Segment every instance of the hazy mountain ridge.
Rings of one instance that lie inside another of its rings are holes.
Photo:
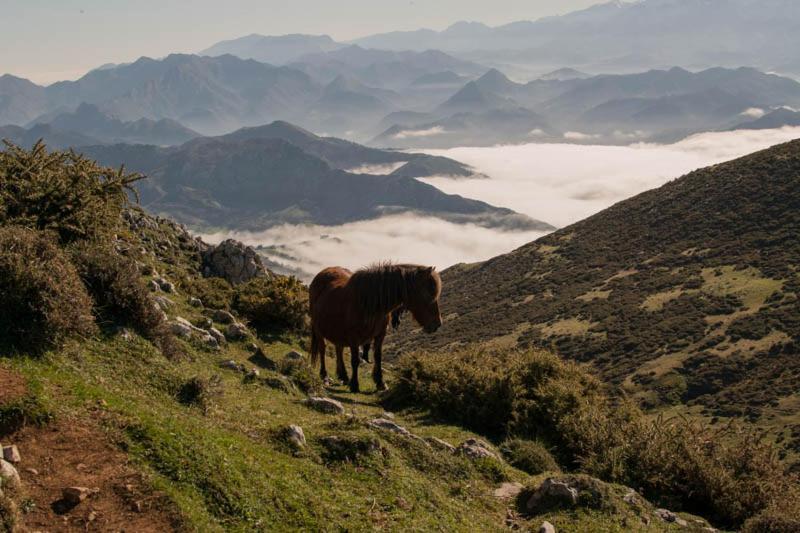
[[[280,223],[309,223],[330,225],[375,218],[387,213],[416,212],[458,222],[470,222],[489,227],[548,230],[551,226],[503,208],[445,193],[413,178],[425,176],[448,174],[464,176],[475,175],[471,168],[445,158],[372,149],[339,139],[319,137],[286,122],[277,122],[264,127],[244,129],[221,137],[195,139],[177,147],[161,148],[153,146],[117,145],[84,147],[82,151],[106,165],[117,166],[124,164],[128,170],[146,173],[150,178],[139,187],[143,205],[151,211],[169,214],[184,222],[198,227],[246,230],[262,230]],[[406,163],[387,175],[371,175],[346,172],[349,167]]]
[[[444,346],[453,343],[483,342],[492,345],[548,347],[569,358],[590,362],[604,377],[624,386],[647,406],[662,409],[674,404],[698,417],[744,417],[774,429],[789,451],[800,452],[796,429],[800,424],[790,407],[800,382],[797,352],[800,342],[800,279],[797,275],[800,253],[795,236],[800,232],[800,140],[733,161],[699,170],[652,191],[640,195],[510,253],[479,264],[456,266],[444,272],[443,315],[449,317],[440,333],[426,339],[415,335],[398,339],[399,346]]]

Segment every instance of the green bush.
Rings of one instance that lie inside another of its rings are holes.
[[[155,303],[151,294],[145,286],[135,263],[131,260],[117,254],[105,243],[94,241],[86,241],[70,246],[71,253],[81,278],[94,300],[94,312],[99,322],[107,327],[116,326],[130,326],[170,355],[177,351],[177,346],[170,332],[162,313]]]
[[[37,353],[57,347],[69,336],[91,335],[97,331],[91,314],[92,303],[73,265],[57,245],[55,239],[43,232],[12,226],[0,227],[0,293],[2,300],[0,307],[0,346],[5,351],[13,351]]]
[[[307,323],[308,305],[308,296],[307,289],[300,281],[293,277],[271,275],[255,278],[235,288],[233,308],[256,328],[262,330],[272,330],[279,329],[302,330]]]
[[[538,441],[551,448],[561,464],[572,470],[636,488],[660,505],[702,514],[724,526],[739,527],[748,519],[784,500],[800,506],[798,479],[786,473],[773,448],[752,434],[731,428],[718,431],[680,419],[650,421],[637,408],[625,400],[612,401],[601,389],[598,382],[575,365],[543,352],[486,352],[472,347],[446,353],[408,355],[401,360],[388,400],[391,406],[426,409],[436,416],[461,424],[494,437],[514,436]]]
[[[49,153],[40,141],[29,151],[8,143],[6,149],[0,152],[0,224],[11,224],[41,230],[51,230],[58,235],[62,243],[109,234],[119,226],[121,210],[128,202],[128,193],[133,191],[132,184],[143,176],[99,166],[93,161],[71,151],[55,151]]]
[[[508,463],[517,468],[532,475],[537,475],[546,472],[559,472],[559,467],[552,455],[544,445],[539,442],[521,439],[510,439],[503,443],[501,450]]]
[[[184,291],[192,296],[200,299],[206,308],[215,309],[230,309],[235,293],[231,284],[223,278],[214,277],[204,278],[199,278],[188,278],[182,283]]]

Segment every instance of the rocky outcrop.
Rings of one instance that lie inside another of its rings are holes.
[[[458,452],[463,455],[471,459],[486,459],[484,458],[494,459],[498,458],[496,454],[490,450],[490,446],[485,442],[478,439],[472,438],[468,439],[458,447]]]
[[[345,407],[338,401],[330,398],[320,397],[309,397],[304,403],[311,408],[320,412],[330,414],[345,414]]]
[[[232,239],[228,239],[216,246],[207,250],[203,254],[203,273],[208,277],[221,277],[233,285],[244,283],[254,278],[268,275],[269,273],[263,264],[259,255],[252,248]]]

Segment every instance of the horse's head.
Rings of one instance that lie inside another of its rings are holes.
[[[435,267],[420,267],[409,282],[405,306],[411,313],[413,317],[423,328],[426,333],[433,333],[441,326],[442,322],[438,302],[441,291],[441,280],[439,274],[435,271]]]

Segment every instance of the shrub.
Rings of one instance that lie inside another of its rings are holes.
[[[444,354],[412,354],[401,360],[397,379],[387,397],[390,404],[428,409],[435,415],[496,437],[512,434],[520,438],[533,439],[553,448],[562,465],[612,482],[625,484],[641,490],[643,495],[663,505],[703,514],[724,526],[739,527],[748,519],[784,500],[800,505],[796,477],[786,474],[773,449],[754,434],[730,428],[718,431],[680,419],[650,421],[635,406],[624,400],[612,401],[601,389],[598,382],[572,363],[560,361],[556,356],[536,351],[487,353],[472,347]]]
[[[52,230],[63,243],[110,233],[118,226],[122,209],[128,202],[128,192],[132,192],[132,184],[143,177],[136,174],[126,174],[123,169],[116,170],[99,166],[93,161],[71,151],[56,151],[48,153],[44,145],[40,141],[29,151],[8,143],[6,150],[0,152],[0,224],[12,224],[40,230]]]
[[[532,475],[537,475],[546,472],[559,472],[559,467],[552,455],[544,445],[539,442],[520,439],[510,439],[501,445],[501,450],[507,461],[513,466]]]
[[[0,307],[0,345],[4,350],[37,353],[57,347],[69,336],[93,334],[96,330],[91,311],[92,303],[74,267],[56,244],[55,239],[42,232],[11,226],[0,228],[0,293],[2,300]]]
[[[250,323],[258,329],[268,330],[273,329],[281,329],[300,330],[304,328],[307,320],[308,306],[308,300],[307,289],[300,281],[293,277],[271,275],[255,278],[237,287],[234,296],[233,307],[239,314],[248,319]]]
[[[183,281],[183,288],[187,294],[189,294],[200,299],[205,307],[212,309],[230,309],[234,296],[234,290],[231,284],[223,278],[213,277],[208,278],[189,278]]]
[[[130,326],[170,355],[176,350],[177,346],[160,311],[142,280],[137,267],[132,260],[115,254],[108,245],[95,241],[87,241],[70,246],[73,260],[83,281],[94,301],[94,312],[99,321],[106,326]]]
[[[324,385],[318,373],[312,369],[307,360],[285,359],[280,363],[279,371],[284,375],[290,378],[295,385],[303,392],[307,394],[316,393],[320,392],[324,390]]]
[[[205,414],[211,408],[216,397],[220,396],[222,392],[222,381],[220,377],[215,375],[210,378],[205,378],[197,376],[189,379],[181,385],[177,396],[180,403],[189,406],[195,406],[201,408]]]

